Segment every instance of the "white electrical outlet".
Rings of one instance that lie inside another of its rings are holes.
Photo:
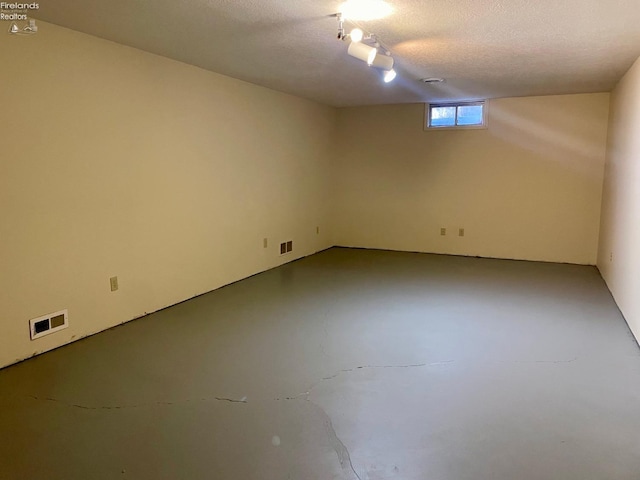
[[[110,278],[110,288],[112,292],[115,291],[117,291],[119,287],[118,282],[118,277],[116,276]]]
[[[440,234],[441,236],[445,236],[446,234],[446,229],[445,227],[441,227],[440,230]]]

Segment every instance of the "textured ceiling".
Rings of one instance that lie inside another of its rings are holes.
[[[336,39],[337,21],[329,15],[339,10],[340,1],[317,0],[44,0],[35,18],[201,67],[209,70],[330,105],[341,106],[609,91],[640,54],[640,0],[388,0],[395,12],[385,19],[359,23],[368,31],[374,32],[391,51],[396,61],[397,78],[392,84],[384,84],[378,72],[346,54],[347,44]],[[445,84],[427,85],[417,80],[424,77],[444,77]]]

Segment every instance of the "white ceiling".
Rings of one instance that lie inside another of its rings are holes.
[[[378,72],[346,54],[347,44],[336,39],[338,21],[328,15],[338,11],[341,2],[330,0],[54,0],[41,3],[36,18],[171,58],[256,84],[335,106],[342,106],[609,91],[640,55],[640,0],[388,0],[395,12],[385,19],[360,23],[389,47],[396,61],[397,78],[392,84],[384,84]],[[445,77],[446,84],[424,85],[418,78]]]

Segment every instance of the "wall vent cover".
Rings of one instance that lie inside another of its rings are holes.
[[[291,241],[285,241],[287,242],[282,242],[280,245],[280,255],[284,255],[291,252],[293,248],[293,242]]]
[[[68,310],[66,309],[57,312],[32,319],[29,321],[30,329],[30,337],[32,341],[43,336],[50,334],[68,327]]]

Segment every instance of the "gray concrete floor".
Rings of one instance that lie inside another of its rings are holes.
[[[638,480],[640,476],[640,352],[597,270],[592,267],[333,248],[0,371],[0,479],[174,479],[529,480]]]

